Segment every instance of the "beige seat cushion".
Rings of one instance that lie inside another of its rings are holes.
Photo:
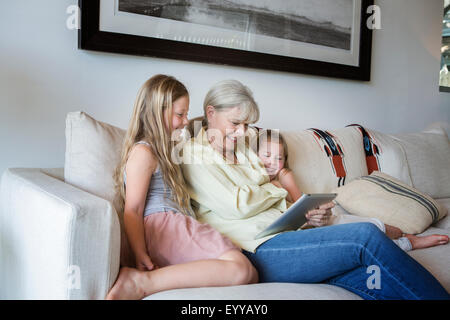
[[[147,300],[244,300],[363,300],[359,296],[347,290],[333,285],[323,284],[308,284],[286,283],[259,283],[257,284],[222,287],[196,288],[168,290],[144,298]]]
[[[408,254],[421,264],[424,267],[437,279],[446,290],[450,293],[450,244],[445,244],[447,245],[442,245],[424,249],[419,249],[413,250],[408,252]],[[441,228],[430,227],[424,232],[419,235],[441,234],[450,236],[450,230],[440,229]]]

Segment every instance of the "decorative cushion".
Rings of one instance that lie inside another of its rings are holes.
[[[427,227],[443,218],[447,213],[447,209],[429,196],[415,189],[388,175],[375,170],[371,175],[362,177],[333,191],[339,194],[335,200],[343,209],[356,216],[377,218],[384,223],[400,228],[403,232],[408,233],[417,234],[423,232]]]
[[[323,193],[330,192],[334,189],[347,183],[358,177],[368,174],[365,156],[363,149],[363,142],[361,134],[353,128],[343,128],[332,131],[327,131],[315,129],[311,129],[300,131],[291,131],[281,132],[285,140],[288,147],[288,164],[294,174],[296,182],[302,192],[309,193]]]
[[[132,265],[134,260],[130,253],[123,227],[123,213],[118,210],[118,202],[119,198],[114,187],[115,183],[113,177],[114,171],[120,160],[120,155],[123,141],[126,131],[109,124],[98,121],[83,112],[70,112],[66,118],[66,146],[64,176],[65,182],[111,202],[115,208],[118,215],[122,233],[121,236],[121,261],[122,265]]]
[[[445,130],[438,126],[434,126],[420,133],[398,134],[392,136],[403,148],[405,151],[413,186],[419,190],[429,195],[434,198],[446,198],[450,197],[450,146],[449,139]]]
[[[369,176],[373,171],[380,171],[400,180],[410,186],[413,186],[406,157],[406,154],[399,142],[397,141],[389,135],[365,128],[360,125],[349,125],[361,134],[363,139],[363,144]]]
[[[96,120],[90,116],[83,112],[72,112],[67,115],[66,122],[66,146],[64,176],[66,182],[88,192],[110,201],[114,204],[116,195],[114,187],[113,173],[120,160],[120,153],[125,132],[124,130]]]

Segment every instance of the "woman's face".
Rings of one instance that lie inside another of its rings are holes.
[[[217,149],[221,149],[223,151],[233,151],[237,142],[238,138],[244,136],[247,129],[247,124],[239,119],[241,111],[239,107],[231,108],[219,111],[212,106],[207,106],[208,130],[208,135],[210,139],[210,143]]]
[[[259,148],[258,153],[259,158],[261,159],[265,167],[267,172],[270,177],[276,176],[279,172],[285,165],[285,157],[283,147],[281,143],[275,142],[269,142],[265,141],[265,143],[262,143]]]
[[[164,110],[164,119],[166,128],[168,131],[170,127],[169,124],[170,122],[172,125],[172,131],[169,133],[172,134],[175,130],[181,131],[189,122],[187,117],[189,109],[189,96],[184,96],[179,98],[173,102],[172,113],[172,117],[173,118],[169,119],[168,109]]]

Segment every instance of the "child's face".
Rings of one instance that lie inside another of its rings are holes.
[[[276,142],[272,142],[262,141],[262,142],[259,148],[258,155],[262,161],[266,169],[266,170],[270,177],[276,176],[281,169],[284,168],[285,162],[285,157],[283,147],[281,143]]]
[[[172,115],[172,119],[169,119],[167,108],[164,112],[164,117],[166,128],[169,131],[169,120],[172,125],[172,134],[176,130],[180,130],[184,128],[189,122],[187,117],[189,109],[189,96],[184,96],[179,98],[173,102]]]

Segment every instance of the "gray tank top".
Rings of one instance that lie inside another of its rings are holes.
[[[149,215],[153,213],[160,212],[168,210],[172,210],[176,212],[181,212],[178,206],[172,199],[172,190],[165,183],[161,172],[158,165],[158,167],[152,175],[149,187],[147,194],[146,202],[144,210],[144,217]],[[140,141],[135,144],[144,144],[150,146],[147,142]],[[126,173],[124,168],[124,183],[126,188]]]

